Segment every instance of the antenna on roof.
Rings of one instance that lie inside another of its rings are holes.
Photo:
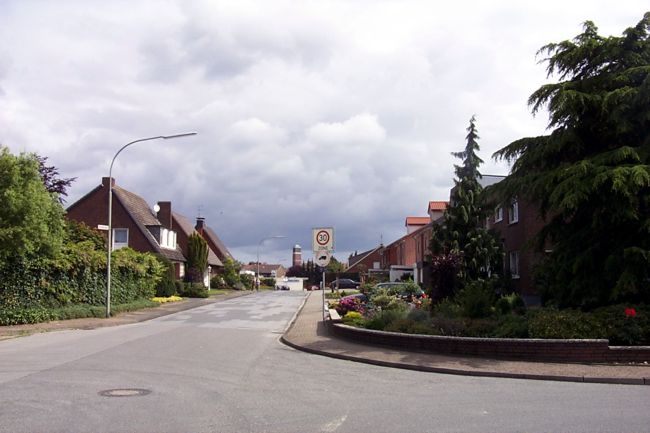
[[[202,204],[201,206],[200,204],[198,207],[198,213],[197,217],[199,218],[203,217],[201,215],[203,208]]]

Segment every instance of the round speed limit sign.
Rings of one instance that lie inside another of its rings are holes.
[[[334,235],[333,228],[329,227],[323,227],[319,228],[313,228],[313,234],[312,241],[313,251],[333,251],[334,247]]]
[[[316,236],[316,240],[319,246],[325,246],[329,243],[330,237],[329,233],[326,231],[322,230],[318,232]]]

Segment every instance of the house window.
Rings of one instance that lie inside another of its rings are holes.
[[[176,248],[176,233],[173,231],[163,228],[161,232],[161,239],[160,243],[161,247],[165,248],[174,249]]]
[[[113,246],[112,250],[123,248],[128,246],[128,228],[117,228],[113,230],[112,240]]]
[[[509,254],[509,267],[512,279],[516,279],[520,278],[519,256],[519,251],[511,251]]]
[[[509,210],[508,215],[508,221],[510,224],[518,222],[519,218],[518,203],[517,199],[512,199]]]
[[[504,210],[502,206],[499,206],[495,208],[494,217],[494,223],[499,222],[503,220],[503,214]]]
[[[185,275],[185,267],[184,263],[180,263],[179,266],[179,278],[182,279]]]
[[[373,263],[373,269],[377,269],[376,270],[380,269],[380,262],[376,261],[374,262]]]

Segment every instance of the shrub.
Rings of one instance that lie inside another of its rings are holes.
[[[198,285],[190,283],[186,283],[182,285],[182,289],[178,294],[183,297],[194,298],[209,298],[209,293],[207,289],[201,285]]]
[[[245,289],[249,289],[253,288],[254,282],[254,278],[252,275],[248,274],[240,274],[240,280]]]
[[[457,296],[458,302],[462,309],[464,316],[471,318],[484,318],[490,316],[492,312],[492,306],[494,299],[494,295],[490,284],[480,280],[471,283],[464,287]]]
[[[549,308],[545,308],[529,313],[529,333],[531,338],[566,339],[590,339],[605,338],[605,330],[601,323],[591,314],[582,312],[577,310],[558,310]]]
[[[592,313],[601,324],[604,329],[605,334],[611,345],[650,345],[650,308],[644,305],[634,306],[634,315],[626,315],[626,310],[631,307],[619,304],[594,310]]]
[[[342,320],[344,324],[352,326],[362,327],[364,325],[365,321],[365,320],[362,314],[356,311],[348,311],[350,312],[346,313]]]
[[[529,338],[528,325],[528,321],[525,316],[513,315],[506,315],[499,318],[493,331],[491,336],[498,338]]]
[[[456,336],[461,336],[465,335],[465,331],[466,327],[464,321],[458,318],[449,317],[441,316],[434,316],[431,321],[431,327],[435,335]]]
[[[340,316],[345,316],[348,312],[353,311],[363,313],[365,309],[361,302],[356,298],[349,298],[343,299],[338,303],[336,309]]]
[[[176,293],[175,278],[175,270],[174,266],[172,262],[166,258],[162,256],[157,256],[158,259],[163,267],[160,280],[156,286],[155,293],[157,297],[168,297],[173,295]]]
[[[453,299],[449,298],[445,298],[437,304],[433,305],[433,316],[437,317],[452,318],[457,318],[461,316],[462,312],[461,308]]]
[[[504,315],[512,313],[519,314],[525,314],[526,310],[526,306],[524,301],[520,294],[512,293],[508,295],[503,295],[496,301],[495,305],[495,309],[497,313]]]
[[[397,320],[405,319],[408,313],[408,311],[404,309],[395,309],[393,310],[385,310],[379,311],[372,315],[365,323],[365,327],[369,329],[379,330],[383,330],[391,323]]]

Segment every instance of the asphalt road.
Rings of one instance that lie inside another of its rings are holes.
[[[217,303],[142,323],[85,331],[66,331],[34,335],[0,342],[0,432],[389,432],[650,432],[650,387],[534,381],[451,376],[379,367],[311,355],[285,347],[278,339],[305,296],[298,292],[266,292]],[[112,390],[118,396],[105,396],[100,393]],[[140,388],[145,395],[132,395]]]

